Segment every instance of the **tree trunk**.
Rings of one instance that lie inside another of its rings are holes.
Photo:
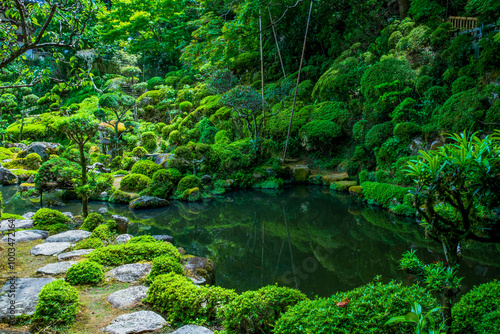
[[[18,141],[21,142],[22,140],[22,135],[24,124],[24,116],[22,112],[21,113],[21,124],[19,136]]]
[[[82,170],[82,176],[81,183],[84,187],[87,183],[87,169],[84,152],[84,145],[80,145],[79,147],[80,155],[80,162]],[[88,199],[86,195],[82,195],[82,214],[85,219],[88,215]]]
[[[443,300],[442,317],[446,327],[446,333],[450,333],[450,329],[452,324],[453,319],[452,318],[452,314],[451,310],[453,305],[453,300],[454,296],[453,292],[449,290],[445,292]]]
[[[398,0],[400,17],[401,20],[407,17],[409,6],[409,1],[407,0]]]

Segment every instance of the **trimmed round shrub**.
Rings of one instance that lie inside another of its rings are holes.
[[[184,101],[179,104],[179,109],[183,112],[188,112],[192,110],[193,106],[193,104],[192,103],[188,101]]]
[[[158,139],[155,133],[151,132],[146,132],[142,134],[141,139],[142,146],[149,152],[155,151],[158,146]]]
[[[331,121],[342,127],[345,126],[350,116],[349,112],[346,108],[345,103],[341,102],[325,102],[317,105],[311,115],[311,119],[317,121],[321,120],[326,121]]]
[[[371,150],[382,145],[391,134],[393,130],[391,122],[387,122],[380,124],[374,125],[367,133],[365,137],[365,147],[369,150]]]
[[[452,94],[456,94],[474,88],[476,85],[476,80],[467,76],[462,76],[458,78],[452,83]]]
[[[144,175],[140,174],[130,174],[126,176],[120,181],[120,188],[126,191],[139,192],[146,188],[147,188],[151,181],[152,180],[148,177]]]
[[[182,178],[182,175],[180,171],[174,168],[168,168],[166,172],[171,182],[175,184],[178,184]]]
[[[147,89],[149,90],[153,90],[155,87],[156,86],[165,84],[164,83],[164,79],[160,77],[153,77],[147,81]]]
[[[71,220],[60,212],[59,211],[46,208],[42,208],[37,211],[33,217],[34,223],[34,227],[38,228],[43,229],[42,227],[52,226],[57,225],[65,225]]]
[[[182,193],[186,190],[194,188],[201,188],[201,180],[195,175],[190,175],[181,179],[177,187],[177,192]]]
[[[128,242],[128,243],[132,243],[149,242],[159,242],[152,236],[148,235],[144,235],[142,236],[132,237]]]
[[[132,155],[137,158],[141,158],[148,154],[148,151],[144,148],[140,146],[139,147],[135,147],[132,151]]]
[[[418,125],[412,122],[404,122],[396,125],[393,132],[394,136],[398,139],[402,141],[408,141],[412,138],[422,133],[422,128]]]
[[[103,267],[101,264],[91,261],[83,261],[75,264],[70,267],[67,271],[65,277],[66,281],[73,285],[95,285],[99,283],[103,280],[104,276]]]
[[[367,133],[369,125],[369,122],[366,120],[361,120],[357,122],[356,122],[353,127],[353,137],[356,141],[360,142],[364,141],[366,133]]]
[[[103,243],[100,238],[94,237],[90,237],[88,238],[80,241],[76,243],[76,245],[73,250],[84,249],[95,249],[101,247],[103,247]]]
[[[169,322],[182,322],[195,321],[204,322],[221,318],[227,304],[237,296],[234,290],[230,290],[219,287],[203,286],[199,287],[194,284],[190,279],[171,272],[172,273],[157,276],[149,288],[147,295],[146,302],[151,304],[154,308],[161,312],[166,314]]]
[[[40,156],[36,153],[31,153],[26,156],[25,161],[26,167],[31,170],[35,170],[39,169],[42,163],[42,160]]]
[[[340,292],[328,298],[320,298],[313,300],[302,301],[281,316],[274,329],[275,334],[295,334],[304,333],[327,334],[333,333],[384,334],[409,333],[414,331],[414,324],[402,323],[385,326],[390,317],[404,315],[410,312],[410,307],[415,300],[421,305],[423,310],[428,311],[437,306],[436,301],[423,287],[415,285],[407,287],[393,281],[387,284],[377,283],[371,283],[347,292]]]
[[[102,240],[107,240],[111,238],[112,234],[112,232],[110,226],[107,224],[103,224],[98,226],[97,226],[93,231],[90,236],[90,238],[96,238]]]
[[[80,226],[80,230],[85,230],[91,232],[98,226],[105,223],[103,216],[98,213],[90,213],[84,221],[81,227]]]
[[[341,129],[339,125],[330,121],[323,121],[313,121],[308,123],[301,128],[299,132],[300,137],[307,142],[307,145],[315,149],[322,149],[326,147],[331,147],[334,143],[335,139],[341,136]]]
[[[179,261],[181,257],[176,247],[169,243],[159,242],[149,243],[151,242],[141,242],[137,243],[129,243],[117,245],[109,245],[95,250],[86,256],[89,260],[94,261],[107,266],[118,266],[123,264],[134,263],[141,261],[151,261],[155,258],[166,254]]]
[[[35,330],[47,327],[55,328],[69,325],[75,320],[78,312],[79,305],[78,303],[79,299],[77,290],[68,283],[63,280],[55,280],[45,285],[42,289],[39,295],[39,299],[32,318],[32,329]]]
[[[298,290],[285,287],[267,286],[255,291],[247,291],[236,297],[226,306],[224,325],[227,331],[233,333],[269,333],[273,332],[274,325],[281,315],[291,307],[302,301],[307,300],[306,296]]]
[[[486,329],[493,328],[497,331],[500,326],[500,317],[498,317],[500,310],[500,282],[495,280],[475,287],[461,298],[452,308],[453,323],[451,328],[453,333],[467,334],[480,333],[492,333],[496,331],[489,331]]]
[[[130,157],[123,157],[123,158],[121,161],[121,168],[128,171],[132,169],[136,162],[136,161],[134,158]]]
[[[159,165],[149,160],[141,160],[134,164],[134,165],[131,170],[131,173],[136,174],[141,174],[147,176],[148,178],[152,178],[154,174],[154,173],[163,168]]]
[[[175,186],[171,180],[170,181],[170,176],[167,170],[162,169],[155,172],[155,173],[148,187],[141,192],[141,195],[147,195],[165,199],[168,199],[172,194],[175,188]]]
[[[168,255],[164,255],[153,259],[152,270],[146,278],[146,283],[151,284],[156,277],[163,274],[175,273],[183,276],[184,272],[183,266],[179,262],[179,261],[175,259]]]

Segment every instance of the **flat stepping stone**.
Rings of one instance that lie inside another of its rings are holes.
[[[0,222],[0,232],[3,232],[15,229],[28,229],[33,227],[33,220],[29,219],[17,219],[13,222],[15,227],[11,228],[10,225],[11,224],[9,220],[4,220]]]
[[[71,266],[77,263],[76,261],[64,261],[62,262],[52,263],[45,266],[37,270],[37,273],[39,273],[47,275],[57,275],[65,273]]]
[[[5,235],[1,240],[3,242],[15,242],[15,243],[31,241],[42,239],[47,237],[48,233],[44,231],[36,230],[38,231],[32,230],[25,230],[21,231],[17,231],[17,232]],[[45,232],[45,234],[43,233],[41,232]]]
[[[115,241],[116,244],[124,244],[128,242],[133,236],[129,234],[122,234],[118,236]]]
[[[148,288],[144,286],[136,286],[125,289],[117,291],[108,296],[107,300],[114,308],[121,309],[129,309],[135,306],[141,302],[147,295]]]
[[[46,239],[45,243],[62,242],[66,242],[75,243],[82,240],[87,238],[91,236],[91,232],[86,231],[82,230],[70,230],[72,231],[68,231],[53,235]]]
[[[79,249],[81,250],[77,250],[59,254],[58,257],[58,261],[64,261],[77,259],[84,255],[86,255],[92,252],[95,249]]]
[[[42,255],[46,256],[50,256],[59,254],[63,252],[71,247],[71,243],[67,242],[52,242],[48,243],[45,243],[37,245],[31,248],[31,255],[37,256]]]
[[[23,218],[28,219],[32,219],[35,214],[35,212],[27,212],[29,213],[24,213],[26,214],[22,215]]]
[[[167,323],[163,317],[154,312],[150,311],[140,311],[136,312],[122,315],[113,320],[104,330],[105,332],[115,334],[122,334],[141,333],[145,332],[158,330],[164,327]]]
[[[187,325],[180,328],[171,334],[214,334],[212,331],[204,327],[195,325]]]
[[[140,279],[146,276],[150,273],[152,267],[151,264],[137,263],[133,264],[126,264],[118,267],[106,273],[106,277],[109,278],[114,279],[120,282],[126,282],[130,283],[135,282]]]
[[[18,316],[24,314],[32,315],[34,313],[38,300],[38,295],[43,287],[43,286],[55,280],[52,278],[17,278],[15,285],[15,309],[14,316]],[[0,320],[2,320],[10,317],[11,315],[9,308],[13,299],[9,297],[9,291],[11,291],[11,282],[7,282],[0,291]]]

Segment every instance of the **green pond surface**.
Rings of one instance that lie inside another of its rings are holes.
[[[430,262],[443,259],[441,246],[425,237],[415,221],[396,217],[376,208],[361,205],[350,196],[336,194],[325,188],[310,186],[296,186],[280,190],[255,190],[234,192],[209,201],[194,203],[172,201],[169,207],[160,209],[132,211],[125,205],[116,205],[103,202],[91,202],[89,206],[92,212],[106,207],[109,214],[116,214],[128,217],[131,221],[128,232],[134,235],[146,235],[168,234],[174,236],[176,245],[182,247],[190,254],[211,258],[215,263],[217,285],[235,289],[240,292],[276,283],[283,286],[296,287],[309,296],[328,296],[336,292],[350,290],[371,281],[380,274],[383,281],[397,279],[409,284],[415,279],[398,268],[398,261],[405,250],[416,249],[422,260]],[[473,244],[463,247],[463,257],[459,273],[466,277],[463,283],[463,291],[468,291],[474,285],[500,278],[500,253],[496,245]],[[1,189],[4,200],[4,212],[21,214],[37,210],[39,203],[21,199],[16,192],[18,187],[5,187]],[[80,203],[76,201],[64,203],[55,195],[44,197],[44,203],[52,204],[52,209],[79,214],[81,209]]]

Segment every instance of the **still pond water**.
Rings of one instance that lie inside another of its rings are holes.
[[[129,233],[136,235],[168,234],[174,236],[177,246],[183,247],[188,253],[209,258],[215,262],[217,285],[242,291],[277,283],[281,285],[298,288],[310,296],[328,296],[338,291],[346,291],[370,282],[376,275],[381,275],[383,281],[397,279],[409,284],[414,280],[398,268],[398,261],[404,251],[417,248],[417,253],[424,261],[436,261],[443,258],[439,245],[425,238],[414,221],[397,218],[383,211],[357,204],[350,196],[336,194],[322,187],[297,186],[283,190],[273,191],[256,190],[235,192],[213,200],[199,203],[189,203],[173,201],[169,207],[161,209],[132,211],[125,205],[117,205],[101,202],[90,202],[90,210],[96,212],[101,208],[106,207],[109,214],[116,214],[128,217],[133,222],[129,227]],[[460,272],[464,277],[464,292],[474,285],[500,278],[500,253],[496,245],[472,245],[464,249]],[[21,214],[31,211],[36,211],[39,204],[20,199],[16,193],[17,187],[5,187],[0,189],[4,199],[4,212]],[[76,201],[62,203],[55,197],[53,209],[80,214],[80,203]]]

